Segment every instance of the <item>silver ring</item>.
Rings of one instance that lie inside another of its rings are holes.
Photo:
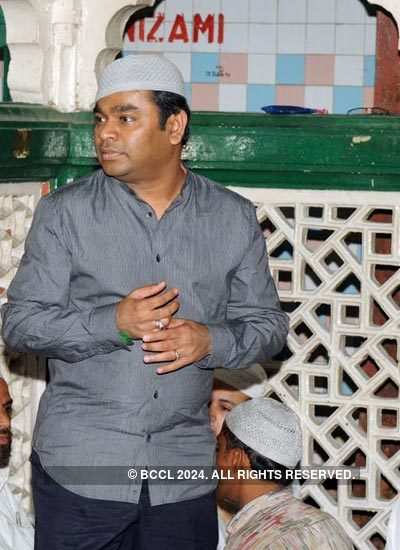
[[[176,358],[177,362],[179,360],[181,356],[178,350],[175,350]]]
[[[165,326],[162,320],[155,320],[155,325],[157,329],[162,330],[166,327]]]

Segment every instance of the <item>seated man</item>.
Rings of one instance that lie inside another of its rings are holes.
[[[6,381],[0,377],[0,546],[1,550],[29,550],[33,549],[34,541],[34,533],[33,526],[26,514],[19,504],[17,499],[8,486],[8,466],[11,449],[11,412],[12,400],[9,393]]]
[[[214,370],[214,381],[209,410],[211,427],[216,437],[220,433],[226,416],[230,410],[240,403],[256,397],[263,397],[267,390],[267,376],[263,367],[259,364],[255,364],[250,367],[242,369],[230,369],[218,368]],[[226,525],[232,518],[232,512],[223,508],[218,505],[218,545],[217,550],[224,550],[226,539]]]
[[[230,473],[231,480],[220,480],[218,491],[218,500],[238,511],[227,527],[227,539],[225,550],[351,550],[353,546],[350,540],[336,520],[328,514],[295,498],[287,486],[291,481],[286,471],[295,468],[302,455],[302,437],[299,419],[290,408],[272,399],[264,398],[257,398],[240,404],[227,414],[223,428],[218,440],[217,464],[219,468]],[[258,480],[246,479],[251,475],[258,472]],[[272,471],[271,479],[265,474],[265,480],[261,472]]]

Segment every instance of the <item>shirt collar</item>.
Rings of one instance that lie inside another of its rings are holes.
[[[193,172],[185,167],[186,172],[186,176],[183,184],[179,194],[170,205],[166,211],[167,213],[179,205],[183,205],[187,203],[189,199],[194,185],[195,179]],[[138,203],[147,204],[147,203],[138,197],[137,193],[133,190],[124,182],[115,178],[104,173],[105,177],[110,179],[112,183],[117,185],[120,189],[134,197]]]

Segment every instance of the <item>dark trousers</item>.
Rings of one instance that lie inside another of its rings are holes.
[[[139,504],[101,500],[82,497],[65,489],[54,481],[42,468],[37,454],[33,452],[31,459],[32,465],[32,486],[36,520],[35,529],[35,550],[216,550],[218,535],[215,492],[196,499],[164,505],[150,506],[147,483],[143,485]]]

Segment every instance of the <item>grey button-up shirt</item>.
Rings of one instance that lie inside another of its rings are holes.
[[[282,349],[287,333],[287,318],[280,308],[275,287],[269,271],[264,239],[256,219],[254,206],[241,196],[189,171],[181,193],[159,220],[150,206],[141,200],[123,183],[98,171],[43,198],[37,208],[19,269],[8,291],[8,303],[3,308],[3,338],[12,350],[40,353],[49,358],[50,381],[40,403],[33,444],[44,467],[57,479],[55,466],[213,466],[215,441],[209,425],[208,408],[214,367],[237,368],[264,361]],[[134,289],[163,280],[179,290],[180,309],[177,316],[206,324],[212,336],[212,353],[197,363],[170,374],[157,375],[155,365],[145,365],[140,340],[128,347],[121,342],[115,323],[115,305]],[[151,503],[155,505],[195,498],[210,491],[217,482],[200,480],[189,483],[150,484]],[[141,484],[127,483],[104,485],[85,484],[73,490],[84,496],[130,502],[138,502]]]

